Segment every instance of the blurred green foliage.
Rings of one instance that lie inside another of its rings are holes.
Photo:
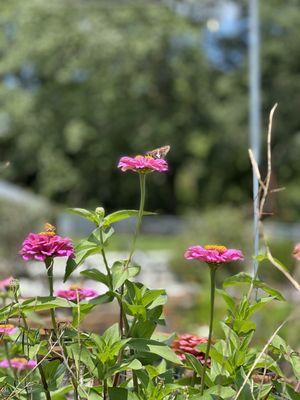
[[[177,14],[162,2],[112,2],[105,0],[53,0],[49,2],[42,0],[12,0],[0,4],[0,24],[3,34],[0,39],[0,105],[0,136],[1,158],[11,160],[11,166],[4,174],[4,178],[31,188],[57,202],[89,206],[100,204],[111,208],[132,206],[136,200],[137,186],[135,177],[121,174],[115,167],[121,154],[134,154],[168,143],[173,147],[169,157],[171,171],[167,174],[151,176],[152,184],[148,195],[150,208],[172,213],[209,204],[213,206],[226,202],[240,204],[250,199],[251,187],[250,167],[247,157],[247,123],[248,103],[246,48],[240,38],[224,41],[223,47],[237,48],[245,55],[241,67],[226,72],[219,70],[210,63],[204,53],[201,44],[202,26]],[[279,106],[274,128],[274,169],[273,184],[288,187],[273,202],[275,209],[281,211],[286,220],[299,217],[299,166],[298,157],[300,145],[298,109],[300,92],[298,88],[300,41],[297,30],[300,20],[300,9],[294,0],[267,1],[262,3],[262,70],[264,125],[270,107],[278,100]]]
[[[45,204],[44,205],[30,204],[14,204],[4,200],[0,200],[0,244],[0,256],[1,260],[0,271],[2,276],[6,278],[9,273],[14,274],[16,273],[15,267],[22,261],[18,253],[25,237],[29,232],[36,231],[40,231],[44,224],[49,220],[53,220],[54,214],[54,210]],[[22,274],[22,270],[18,270],[18,274]]]

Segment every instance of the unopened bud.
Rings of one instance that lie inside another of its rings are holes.
[[[97,207],[95,210],[95,211],[98,216],[103,218],[105,214],[105,211],[103,207]]]

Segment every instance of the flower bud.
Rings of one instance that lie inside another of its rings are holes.
[[[101,218],[103,218],[105,215],[105,211],[103,207],[97,207],[95,210],[96,214]]]

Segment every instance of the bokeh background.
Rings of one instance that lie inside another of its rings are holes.
[[[148,180],[146,208],[162,215],[161,219],[148,217],[138,244],[144,262],[160,254],[163,259],[161,269],[148,274],[152,285],[168,283],[176,312],[171,325],[182,332],[188,329],[198,331],[208,313],[207,271],[202,267],[185,263],[181,254],[188,244],[213,242],[242,248],[246,255],[246,268],[251,268],[252,236],[252,175],[248,157],[249,137],[248,31],[249,23],[247,2],[230,0],[163,0],[159,1],[77,0],[12,0],[0,3],[0,143],[1,168],[0,185],[0,237],[1,273],[4,278],[9,271],[32,284],[30,271],[16,254],[27,231],[40,231],[43,223],[48,220],[57,224],[60,232],[77,238],[84,234],[87,227],[64,212],[65,207],[95,208],[102,205],[107,211],[138,207],[138,183],[135,174],[122,174],[116,167],[119,156],[139,154],[168,143],[172,147],[168,157],[170,171],[166,174],[152,174]],[[300,77],[300,9],[298,0],[263,0],[260,5],[262,89],[262,134],[264,145],[269,111],[275,102],[279,104],[274,123],[272,152],[273,158],[272,188],[285,187],[284,191],[270,195],[266,208],[274,216],[266,221],[267,230],[274,254],[288,266],[293,274],[300,276],[299,267],[291,256],[293,245],[300,240],[300,160]],[[267,279],[286,294],[292,305],[279,304],[271,311],[270,306],[262,320],[262,338],[298,304],[299,298],[280,275],[268,263],[261,265],[261,277]],[[125,251],[128,247],[129,237],[132,227],[130,223],[119,228],[119,236],[111,242],[111,252]],[[220,317],[225,307],[220,299],[217,303]],[[230,271],[225,268],[218,284]],[[266,168],[266,159],[262,157],[262,173]],[[285,332],[298,340],[295,332]],[[158,272],[166,280],[157,280]],[[38,288],[39,278],[33,286]]]

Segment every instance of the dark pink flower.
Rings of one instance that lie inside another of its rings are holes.
[[[70,238],[67,237],[63,238],[60,236],[55,234],[54,229],[50,224],[46,224],[46,231],[38,233],[31,233],[27,236],[22,245],[22,248],[20,252],[22,258],[26,261],[32,260],[43,261],[48,257],[74,257],[74,249]]]
[[[292,252],[294,258],[300,261],[300,243],[296,244],[293,250],[293,254]]]
[[[130,170],[135,172],[139,172],[146,173],[155,171],[160,172],[164,172],[168,170],[168,165],[165,159],[159,158],[155,158],[151,156],[146,156],[138,155],[134,157],[123,156],[119,161],[118,166],[122,171],[126,171]]]
[[[6,334],[10,335],[15,333],[16,331],[17,333],[18,328],[11,324],[0,324],[0,334]]]
[[[200,337],[195,335],[187,334],[183,334],[173,341],[171,347],[175,352],[178,356],[181,361],[186,361],[186,353],[191,354],[197,358],[201,363],[204,363],[205,357],[205,353],[197,348],[197,346],[203,343],[207,343],[208,339],[205,337]],[[210,364],[210,360],[208,360],[208,365]]]
[[[195,259],[210,264],[215,264],[228,263],[234,261],[243,260],[243,255],[240,250],[232,249],[228,249],[224,246],[214,245],[207,245],[203,247],[199,246],[192,246],[188,248],[184,255],[185,259],[191,260]]]
[[[91,289],[83,289],[76,285],[72,285],[69,289],[63,290],[58,290],[56,294],[59,297],[64,298],[71,301],[83,300],[87,298],[92,298],[97,296],[98,294],[95,290]]]
[[[10,286],[14,278],[13,277],[9,277],[3,280],[0,280],[0,290],[3,289],[8,289]]]
[[[14,368],[18,370],[32,369],[37,366],[37,362],[33,360],[28,360],[24,358],[13,358],[9,360],[7,359],[5,359],[0,362],[0,368]]]

